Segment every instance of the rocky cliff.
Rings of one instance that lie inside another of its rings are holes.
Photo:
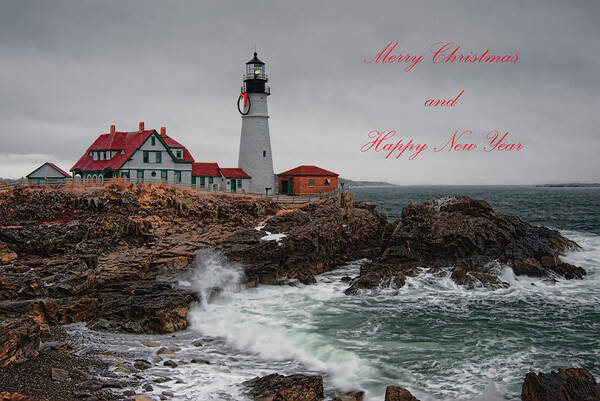
[[[300,207],[283,205],[266,199],[210,195],[161,185],[114,185],[98,188],[79,187],[58,189],[20,187],[0,192],[0,360],[0,366],[34,355],[48,326],[84,321],[93,328],[141,333],[168,333],[187,327],[186,315],[191,303],[198,301],[195,293],[175,285],[177,274],[190,267],[198,250],[203,247],[219,248],[228,258],[244,263],[248,284],[266,283],[272,284],[295,278],[307,284],[314,281],[314,276],[351,258],[372,256],[378,249],[386,219],[384,215],[358,204],[353,206],[350,196],[326,199]],[[285,234],[281,240],[269,240],[267,232]]]

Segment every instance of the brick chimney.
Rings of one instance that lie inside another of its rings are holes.
[[[113,124],[114,125],[110,125],[110,134],[114,134],[116,129],[115,125]]]
[[[166,127],[162,126],[161,128],[160,126],[160,134],[161,136],[165,136],[166,134]]]
[[[140,123],[139,121],[138,131],[140,132],[144,131],[144,123],[142,120]]]

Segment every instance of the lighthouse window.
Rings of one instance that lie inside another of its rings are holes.
[[[266,157],[266,150],[263,150],[263,157]]]
[[[236,182],[237,188],[241,188],[242,187],[242,183],[241,179],[240,179],[236,180]]]

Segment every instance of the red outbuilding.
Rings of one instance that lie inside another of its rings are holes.
[[[295,168],[278,174],[278,183],[279,193],[284,194],[295,195],[314,194],[330,192],[338,189],[338,178],[339,174],[326,170],[316,166],[302,165]]]

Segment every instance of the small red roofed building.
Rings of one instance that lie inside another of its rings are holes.
[[[249,183],[251,178],[245,171],[240,168],[220,168],[217,163],[196,162],[192,164],[192,188],[204,190],[231,192],[241,192],[245,193],[249,192]]]
[[[279,193],[291,195],[300,195],[324,193],[336,190],[338,189],[338,178],[339,174],[326,170],[316,166],[306,165],[302,165],[295,168],[278,174],[278,183]]]
[[[189,151],[177,141],[167,136],[165,127],[161,127],[160,134],[154,129],[144,130],[144,122],[140,122],[137,131],[129,132],[116,131],[114,125],[110,125],[110,131],[99,136],[85,152],[71,169],[74,175],[79,175],[85,181],[94,181],[101,182],[107,179],[118,177],[123,177],[134,183],[153,182],[164,182],[169,184],[189,187],[192,179],[192,164],[194,160]]]
[[[53,163],[46,162],[29,174],[26,177],[29,183],[39,185],[65,184],[67,179],[71,179],[71,175],[66,172]]]
[[[243,192],[245,193],[250,191],[250,181],[251,177],[241,168],[221,168],[221,172],[225,180],[225,185],[224,190],[228,192]]]
[[[218,191],[222,186],[223,178],[221,174],[221,170],[218,163],[202,162],[196,162],[192,164],[192,188],[204,190]]]

